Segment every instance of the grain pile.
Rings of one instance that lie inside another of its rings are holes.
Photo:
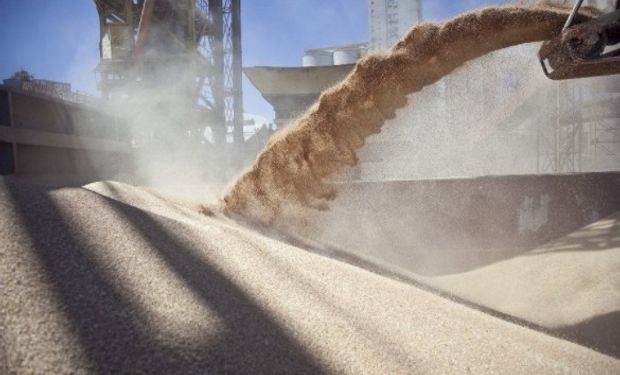
[[[49,190],[0,178],[0,362],[0,373],[71,373],[294,374],[342,374],[585,373],[619,373],[620,361],[588,349],[493,317],[409,285],[265,237],[222,218],[208,218],[144,190],[114,183],[97,183],[85,189]]]
[[[462,15],[442,24],[425,23],[415,27],[387,53],[366,56],[357,65],[352,73],[341,83],[323,93],[318,101],[293,125],[275,136],[258,157],[255,163],[233,185],[223,199],[225,212],[230,215],[237,215],[261,224],[270,224],[288,208],[311,207],[324,210],[337,193],[328,183],[330,178],[347,166],[357,164],[357,153],[370,135],[378,133],[386,120],[394,117],[396,110],[406,104],[408,95],[436,82],[468,61],[502,48],[525,43],[549,39],[559,32],[569,11],[564,8],[549,6],[523,6],[489,8]]]
[[[390,279],[258,234],[223,217],[201,215],[187,201],[175,201],[155,192],[116,183],[101,182],[77,189],[52,190],[0,177],[0,373],[266,373],[411,374],[514,373],[619,373],[620,361],[585,347],[501,320],[409,284]],[[225,197],[224,212],[267,224],[274,220],[288,204],[322,208],[335,192],[324,183],[343,166],[356,164],[356,152],[406,100],[406,95],[434,82],[469,60],[498,48],[549,37],[559,29],[567,11],[554,8],[511,7],[468,14],[442,25],[426,24],[416,28],[388,54],[365,58],[343,84],[327,92],[297,125],[277,136]],[[428,281],[456,293],[460,281],[498,297],[486,288],[499,274],[483,270],[469,277]],[[543,297],[525,294],[517,310],[534,311]],[[525,262],[500,269],[503,276],[533,262]],[[600,257],[588,257],[596,266],[611,259],[608,251]],[[599,301],[584,293],[579,294],[588,302]],[[617,307],[612,303],[602,306],[611,311]]]
[[[613,356],[620,359],[620,211],[523,254],[465,272],[448,275],[419,278],[425,283],[469,301],[546,328],[555,333]]]

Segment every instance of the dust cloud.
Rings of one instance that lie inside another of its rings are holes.
[[[467,62],[496,50],[520,44],[550,39],[559,32],[569,12],[567,8],[547,5],[519,5],[510,7],[488,8],[462,15],[442,24],[424,23],[415,27],[387,53],[366,56],[357,65],[352,73],[341,83],[323,93],[317,102],[292,126],[275,135],[250,168],[232,186],[223,199],[223,210],[227,215],[240,217],[262,225],[270,225],[285,212],[291,212],[308,207],[324,210],[336,195],[335,187],[329,183],[330,179],[347,167],[355,166],[358,161],[358,150],[364,146],[368,137],[379,132],[386,121],[396,116],[396,110],[407,104],[409,95],[435,83]],[[583,14],[579,17],[589,17],[594,14]]]

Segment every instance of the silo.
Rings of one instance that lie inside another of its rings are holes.
[[[333,64],[336,65],[355,64],[361,56],[361,48],[345,48],[343,49],[339,49],[333,52]]]
[[[324,50],[318,49],[316,50],[307,50],[303,57],[303,66],[307,67],[308,66],[324,66],[333,65],[334,61],[333,60],[333,53],[329,50]]]
[[[385,50],[389,48],[410,30],[409,29],[421,20],[421,0],[368,0],[369,18],[369,33],[370,39],[369,43],[371,51]]]

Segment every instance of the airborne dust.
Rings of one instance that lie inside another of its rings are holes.
[[[335,198],[336,192],[329,179],[348,166],[355,166],[358,161],[357,153],[369,136],[380,132],[386,120],[394,118],[396,110],[408,104],[408,96],[436,82],[467,62],[496,50],[520,44],[550,39],[559,32],[569,12],[567,8],[548,5],[519,5],[507,7],[488,8],[462,15],[442,24],[424,23],[415,27],[388,52],[368,56],[359,61],[352,73],[341,83],[323,93],[317,102],[294,124],[273,137],[254,163],[232,186],[223,199],[223,211],[228,215],[240,217],[262,225],[271,225],[279,217],[307,207],[327,209],[329,201]],[[582,14],[582,18],[594,14]]]

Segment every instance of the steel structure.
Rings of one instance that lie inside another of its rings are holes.
[[[205,126],[210,126],[217,143],[243,142],[243,118],[241,76],[242,72],[241,51],[240,0],[94,0],[99,14],[100,24],[100,62],[96,70],[98,74],[98,86],[104,98],[129,97],[142,93],[167,92],[170,103],[188,103],[187,110],[194,110],[200,114],[197,121],[191,121],[183,131],[202,137]]]
[[[584,118],[587,122],[589,138],[588,142],[591,146],[591,151],[592,159],[596,161],[603,160],[607,160],[606,164],[599,163],[598,167],[602,169],[617,170],[620,165],[620,105],[620,76],[615,76],[615,78],[599,82],[598,91],[588,93],[591,99],[583,103],[585,113]]]
[[[526,159],[533,157],[532,170],[540,174],[551,173],[555,174],[600,171],[618,171],[620,164],[620,81],[620,75],[557,82],[540,79],[540,75],[533,74],[530,67],[518,58],[524,55],[520,54],[511,60],[512,54],[489,56],[512,74],[504,79],[490,75],[495,73],[492,69],[482,80],[480,70],[487,69],[484,60],[470,67],[469,74],[463,77],[456,76],[444,78],[443,96],[447,106],[446,121],[453,123],[483,124],[480,133],[483,138],[499,133],[512,134],[516,145],[522,142],[523,151],[531,145],[531,153],[524,153]],[[468,102],[467,111],[463,110],[458,98],[465,95],[479,95],[480,99],[473,103]],[[454,105],[449,98],[455,98]],[[499,77],[506,75],[503,70]]]
[[[584,123],[582,111],[583,100],[581,87],[573,83],[562,82],[553,89],[545,93],[546,100],[552,104],[553,110],[540,122],[550,124],[552,126],[537,126],[537,172],[566,173],[583,171],[583,166],[585,149],[584,138]]]
[[[552,103],[553,110],[535,122],[552,124],[552,126],[537,126],[537,172],[542,173],[567,173],[594,170],[617,170],[620,163],[620,111],[617,105],[620,95],[620,77],[614,76],[608,78],[587,82],[564,82],[543,93],[544,98],[537,98]]]

